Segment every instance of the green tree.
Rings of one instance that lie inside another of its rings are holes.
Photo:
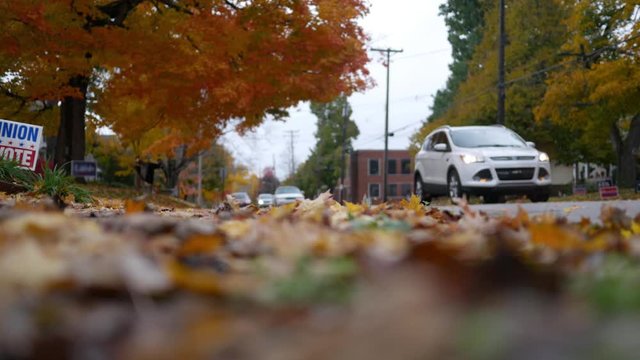
[[[317,118],[316,144],[308,159],[300,165],[293,177],[292,181],[302,189],[308,197],[312,197],[321,192],[333,189],[338,184],[342,167],[342,156],[343,146],[347,152],[352,151],[352,140],[359,135],[359,131],[354,121],[350,119],[352,112],[345,96],[341,96],[330,103],[311,103],[311,110]]]
[[[444,114],[451,104],[460,84],[467,78],[468,70],[468,63],[472,56],[475,48],[482,37],[482,31],[484,19],[484,13],[486,10],[484,5],[485,1],[479,0],[449,0],[440,6],[440,15],[445,17],[445,23],[448,28],[448,39],[452,48],[452,52],[453,62],[449,65],[450,75],[444,88],[437,91],[431,107],[432,112],[427,121],[432,121],[438,118]]]

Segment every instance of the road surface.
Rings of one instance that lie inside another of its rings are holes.
[[[490,204],[470,205],[473,210],[484,212],[491,216],[514,215],[517,213],[519,207],[523,208],[532,216],[548,213],[554,214],[559,217],[565,217],[571,222],[575,222],[579,221],[584,217],[588,218],[594,223],[601,223],[599,218],[602,206],[610,206],[620,208],[626,211],[627,215],[633,218],[640,213],[640,200],[616,200],[612,201],[595,201],[573,202],[522,203]],[[442,210],[447,210],[453,213],[461,213],[460,207],[451,205],[452,206],[434,206]]]

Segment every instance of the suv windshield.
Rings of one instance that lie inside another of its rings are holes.
[[[284,186],[277,188],[277,189],[275,193],[278,194],[296,193],[300,193],[300,191],[297,187],[293,186]]]
[[[525,147],[527,146],[523,139],[513,132],[503,128],[498,128],[489,127],[485,128],[480,128],[458,129],[453,130],[449,133],[454,144],[459,147],[469,148],[486,147]]]

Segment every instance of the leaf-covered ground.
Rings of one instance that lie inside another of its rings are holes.
[[[70,206],[62,212],[46,200],[5,196],[0,202],[0,358],[255,359],[499,359],[636,358],[640,347],[636,334],[640,331],[640,219],[632,219],[617,209],[605,208],[602,212],[602,225],[568,222],[549,216],[530,218],[524,211],[513,217],[491,218],[468,209],[459,217],[423,206],[416,200],[370,207],[354,204],[342,206],[327,196],[269,210],[241,209],[230,203],[213,210],[163,208],[134,201],[102,200],[90,206]]]

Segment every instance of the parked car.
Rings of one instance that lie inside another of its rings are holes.
[[[231,194],[234,200],[238,202],[240,206],[247,206],[249,205],[253,202],[247,192],[236,192]]]
[[[301,190],[294,186],[281,186],[276,189],[275,194],[275,205],[279,206],[285,204],[294,202],[300,200],[304,200],[304,196]]]
[[[274,195],[272,194],[264,193],[260,193],[257,198],[258,206],[261,207],[268,207],[273,205],[274,203]]]
[[[414,185],[415,194],[425,201],[430,201],[432,197],[447,195],[454,201],[465,196],[479,195],[488,203],[503,202],[505,195],[526,195],[533,202],[548,201],[551,181],[551,173],[548,155],[536,149],[534,144],[526,141],[513,131],[503,126],[463,126],[459,127],[443,126],[433,131],[427,136],[415,158]]]

